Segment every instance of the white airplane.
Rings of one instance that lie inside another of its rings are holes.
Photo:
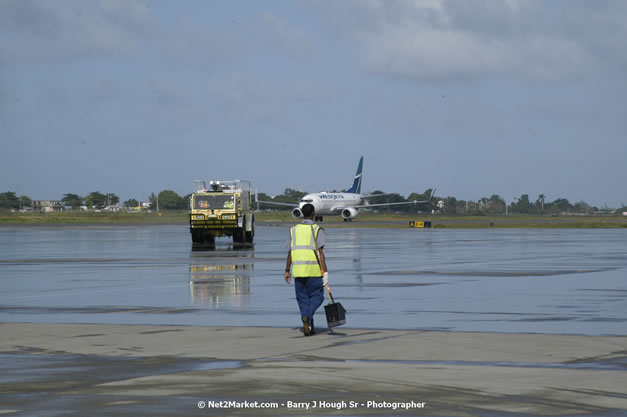
[[[303,215],[301,209],[305,204],[310,204],[314,205],[315,211],[315,221],[323,221],[323,215],[341,215],[345,221],[350,221],[358,215],[358,209],[386,206],[425,203],[430,201],[436,189],[433,189],[428,200],[392,203],[370,204],[359,204],[364,200],[368,198],[381,196],[386,194],[360,195],[363,163],[363,155],[360,159],[354,181],[351,187],[345,192],[320,192],[308,194],[302,197],[298,204],[294,204],[264,201],[255,200],[259,203],[263,203],[294,207],[291,214],[295,218],[301,218]]]

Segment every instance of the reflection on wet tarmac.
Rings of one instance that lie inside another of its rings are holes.
[[[349,311],[347,327],[590,334],[626,334],[627,295],[627,230],[498,230],[328,229],[326,250],[334,295]],[[286,227],[259,226],[254,248],[234,250],[231,244],[217,241],[214,251],[192,251],[189,232],[181,226],[167,226],[0,228],[0,320],[9,321],[211,325],[299,326],[299,320],[293,286],[283,282],[288,232]],[[322,308],[317,323],[324,323]]]
[[[196,304],[204,304],[214,308],[219,308],[225,303],[239,307],[248,304],[251,288],[250,281],[253,267],[252,260],[252,252],[235,252],[242,255],[234,259],[215,256],[215,252],[193,252],[189,268],[190,274],[189,280],[191,303]],[[248,263],[244,262],[248,259]]]

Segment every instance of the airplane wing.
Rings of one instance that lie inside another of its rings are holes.
[[[429,200],[419,201],[415,200],[413,201],[405,202],[387,203],[373,204],[369,204],[353,206],[353,208],[367,208],[384,206],[401,205],[411,204],[422,203],[426,202]]]
[[[391,193],[387,193],[383,194],[379,194],[361,195],[360,197],[361,199],[365,199],[369,198],[385,196],[392,195]]]
[[[259,193],[255,192],[255,201],[256,203],[260,203],[276,205],[292,207],[299,207],[299,205],[298,204],[288,203],[275,202],[271,201],[266,201],[258,200],[258,194]]]
[[[408,204],[417,204],[430,202],[435,192],[435,187],[430,194],[430,195],[429,199],[425,200],[416,200],[405,202],[388,203],[370,204],[361,205],[353,206],[353,207],[357,209],[360,208],[365,208],[385,206],[399,205]],[[371,195],[370,197],[383,195],[384,194],[380,194],[378,195]]]
[[[292,207],[299,207],[299,205],[298,204],[286,203],[275,202],[269,201],[255,200],[256,203],[270,204],[275,205],[285,206]]]

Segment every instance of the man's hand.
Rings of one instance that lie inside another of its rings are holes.
[[[287,271],[285,272],[285,276],[284,278],[286,283],[289,284],[290,284],[291,279],[291,275],[289,271]]]
[[[322,278],[323,287],[328,285],[328,272],[324,272]]]

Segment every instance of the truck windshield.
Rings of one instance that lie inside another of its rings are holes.
[[[233,209],[234,207],[233,196],[226,194],[218,194],[220,195],[198,196],[194,196],[194,209]]]

